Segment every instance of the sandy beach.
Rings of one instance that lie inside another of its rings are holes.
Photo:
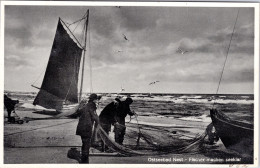
[[[81,146],[81,141],[80,137],[75,135],[75,129],[79,119],[52,119],[50,120],[37,120],[22,124],[10,124],[5,121],[4,128],[4,163],[9,164],[56,163],[78,164],[77,161],[67,157],[68,150],[75,146],[79,151]],[[208,150],[204,153],[188,154],[190,153],[180,154],[154,155],[125,157],[116,153],[103,153],[96,149],[91,148],[90,153],[90,163],[97,164],[102,164],[106,163],[115,164],[122,164],[124,163],[133,164],[204,164],[224,163],[228,164],[241,162],[246,163],[248,162],[248,158],[239,158],[235,152],[226,150],[221,141],[217,143],[212,146],[207,146]],[[178,133],[183,134],[182,140],[189,139],[203,133],[210,121],[206,122],[177,119],[159,116],[138,116],[139,124],[150,124],[162,126],[174,130]],[[45,118],[49,116],[34,113],[30,110],[23,108],[18,109],[16,112],[20,117]],[[137,124],[135,120],[127,117],[127,121],[133,124]],[[234,157],[238,161],[229,161],[226,163],[225,159]],[[113,132],[109,135],[113,140]],[[131,130],[130,126],[127,130]]]
[[[77,123],[77,119],[61,119],[57,120],[33,121],[20,125],[5,124],[5,136],[4,161],[6,164],[21,163],[25,164],[36,163],[76,163],[78,161],[67,158],[67,154],[68,150],[72,147],[76,147],[80,150],[81,142],[80,137],[75,135],[75,130]],[[90,151],[90,163],[99,163],[97,164],[108,163],[162,163],[160,162],[152,161],[148,161],[148,158],[185,158],[206,158],[203,154],[191,155],[173,155],[151,156],[143,156],[129,157],[117,156],[106,154],[92,148]],[[183,161],[177,161],[177,160],[171,163],[183,163]],[[62,124],[54,127],[48,127],[51,125],[56,125],[58,124]],[[195,161],[192,162],[199,163]],[[178,123],[177,121],[174,123]],[[46,127],[42,129],[42,127]],[[30,130],[35,129],[32,131]]]

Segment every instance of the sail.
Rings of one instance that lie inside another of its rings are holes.
[[[62,108],[62,105],[65,100],[74,103],[78,103],[78,79],[80,63],[82,53],[82,49],[78,45],[70,36],[67,32],[62,24],[60,18],[57,27],[56,33],[52,47],[49,60],[43,81],[39,92],[34,101],[33,105],[40,105],[46,108],[52,108],[58,110]]]

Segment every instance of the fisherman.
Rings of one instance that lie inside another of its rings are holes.
[[[82,136],[81,137],[82,143],[82,147],[81,152],[82,150],[81,159],[81,163],[89,163],[89,151],[91,144],[92,133],[92,129],[94,124],[94,120],[98,125],[99,123],[99,118],[97,114],[96,115],[97,104],[101,97],[102,96],[97,96],[97,94],[92,94],[89,96],[89,100],[87,104],[83,105],[83,106],[78,112],[78,116],[80,116],[79,121],[77,126],[76,135]]]
[[[134,112],[130,110],[130,104],[132,104],[133,100],[129,97],[127,97],[125,101],[119,101],[119,104],[117,108],[116,117],[116,124],[114,125],[115,137],[115,141],[120,144],[122,145],[124,140],[125,130],[126,132],[125,121],[125,117],[126,117],[128,113],[128,115],[133,116],[135,114]]]
[[[121,99],[117,98],[115,100],[110,103],[106,106],[105,107],[101,112],[99,116],[100,124],[104,131],[105,131],[108,135],[111,130],[111,125],[114,125],[116,122],[116,118],[115,120],[116,115],[116,111],[119,104],[120,100]],[[107,150],[107,146],[102,142],[102,151],[105,152],[103,151]]]
[[[13,100],[10,98],[5,94],[4,95],[4,106],[6,107],[8,115],[8,122],[11,122],[11,112],[15,110],[15,105],[19,103],[19,100]]]
[[[219,139],[219,138],[213,125],[213,123],[212,123],[208,125],[206,129],[206,130],[208,137],[209,145],[213,145],[215,140],[216,143]]]

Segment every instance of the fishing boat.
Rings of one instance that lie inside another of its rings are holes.
[[[234,150],[243,154],[253,154],[253,147],[254,133],[253,124],[246,123],[233,120],[221,112],[216,110],[217,109],[211,109],[210,111],[210,115],[217,134],[220,138],[226,148]]]
[[[71,115],[77,111],[82,94],[85,56],[86,52],[87,30],[89,13],[89,9],[81,20],[76,21],[79,22],[84,21],[84,32],[83,34],[84,44],[82,45],[70,29],[69,26],[72,25],[65,22],[60,18],[59,18],[57,27],[48,63],[41,87],[32,86],[40,90],[39,91],[33,103],[35,105],[39,105],[45,108],[50,109],[54,109],[58,112],[57,116],[67,116]],[[82,67],[80,89],[78,89],[79,78],[80,64],[82,61]]]
[[[240,153],[241,154],[248,154],[251,156],[253,155],[254,143],[254,125],[252,124],[233,120],[223,113],[214,108],[214,106],[215,102],[214,101],[213,106],[213,107],[210,111],[210,115],[218,137],[220,138],[224,145],[227,149],[231,149]],[[232,40],[239,14],[239,9],[238,9],[235,22],[234,25],[227,50],[225,61],[222,69],[220,78],[217,90],[215,95],[217,95],[220,87],[221,81],[224,71],[226,63],[229,53]]]

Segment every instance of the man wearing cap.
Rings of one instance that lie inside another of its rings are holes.
[[[77,113],[79,117],[80,115],[79,121],[77,126],[76,135],[77,135],[81,136],[82,142],[82,146],[81,163],[89,163],[89,150],[91,145],[92,129],[94,124],[94,120],[98,125],[99,123],[99,118],[97,114],[96,113],[96,108],[97,110],[96,104],[101,97],[102,96],[97,96],[96,94],[92,94],[89,96],[89,100],[87,104],[83,105],[83,107],[79,109],[78,113]]]
[[[116,111],[116,117],[115,115],[116,123],[114,127],[115,135],[115,141],[120,144],[122,145],[123,143],[125,133],[126,129],[125,124],[125,117],[128,115],[133,116],[135,113],[130,110],[130,104],[132,104],[133,100],[129,97],[124,101],[120,101]]]
[[[111,130],[111,125],[114,125],[116,122],[115,115],[116,117],[116,112],[118,105],[120,101],[119,97],[118,99],[117,97],[116,99],[104,107],[104,108],[101,112],[99,116],[100,124],[104,131],[105,131],[108,135]],[[106,151],[104,150],[108,149],[102,141],[102,151]]]

